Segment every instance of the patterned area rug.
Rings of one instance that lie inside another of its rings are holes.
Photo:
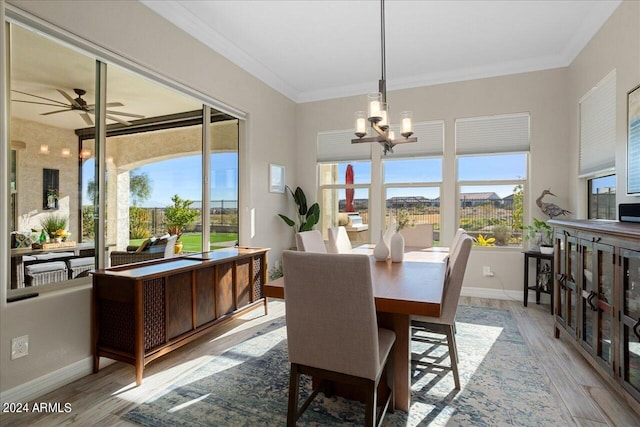
[[[386,414],[383,426],[562,426],[566,424],[551,392],[546,375],[522,338],[511,315],[507,310],[462,306],[458,310],[456,330],[462,391],[455,394],[452,373],[448,370],[429,368],[419,363],[412,367],[412,403],[409,414],[400,411]],[[250,339],[236,346],[186,376],[122,417],[128,421],[148,426],[286,426],[289,368],[287,355],[285,319],[278,319]],[[321,392],[297,423],[302,426],[336,426],[363,425],[365,405],[337,397],[326,398]],[[446,346],[431,347],[425,344],[412,345],[413,358],[428,357],[443,365],[449,366]],[[301,392],[301,401],[310,393],[310,380]]]

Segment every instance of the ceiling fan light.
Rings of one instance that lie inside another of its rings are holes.
[[[70,148],[65,147],[61,149],[61,156],[67,158],[71,156],[71,152]]]
[[[49,154],[50,150],[49,151],[49,146],[46,144],[41,144],[40,146],[40,150],[39,150],[41,154]]]
[[[86,159],[90,158],[92,154],[91,150],[85,148],[80,151],[80,158],[85,159]]]

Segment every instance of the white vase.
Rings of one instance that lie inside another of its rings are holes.
[[[389,224],[384,234],[384,239],[387,246],[390,247],[391,243],[391,239],[392,237],[395,233],[396,232],[395,227],[394,216],[390,214]]]
[[[385,242],[384,237],[382,231],[380,231],[380,238],[374,249],[373,254],[375,261],[384,261],[388,258],[390,253],[389,248]]]
[[[392,262],[402,262],[404,257],[404,239],[403,235],[397,232],[392,236],[390,248]]]

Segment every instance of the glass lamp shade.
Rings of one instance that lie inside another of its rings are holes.
[[[365,136],[367,132],[367,120],[366,113],[363,111],[357,111],[355,114],[355,135],[361,138]]]
[[[373,122],[376,123],[380,121],[382,117],[381,116],[381,111],[382,102],[381,100],[382,96],[380,92],[377,92],[368,94],[368,119]]]
[[[383,130],[384,130],[388,129],[389,125],[388,114],[388,105],[387,103],[382,103],[381,105],[380,112],[381,120],[378,122],[378,126]]]
[[[401,114],[401,134],[406,138],[407,138],[413,134],[412,123],[412,112],[410,111],[403,111]]]

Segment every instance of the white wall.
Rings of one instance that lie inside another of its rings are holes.
[[[241,244],[270,247],[278,254],[290,244],[284,236],[289,230],[276,215],[288,206],[285,195],[267,193],[268,163],[286,165],[289,183],[295,180],[294,132],[295,104],[181,31],[138,2],[130,1],[92,1],[88,2],[68,1],[31,1],[11,0],[7,2],[78,36],[193,89],[247,113],[248,121],[243,133],[248,145],[240,178],[246,202],[242,208],[247,212],[255,208],[255,231],[252,238],[243,240]],[[79,289],[55,293],[24,301],[0,305],[0,385],[3,396],[48,373],[83,364],[91,355],[90,340],[90,286]],[[29,356],[10,361],[10,338],[29,334],[30,349]],[[1,249],[0,271],[7,271],[7,253]],[[3,208],[0,214],[0,223],[7,224],[6,204],[0,204]],[[7,248],[9,244],[2,233],[2,247]],[[0,292],[1,302],[6,300],[6,289]],[[250,225],[246,222],[240,225],[246,228]],[[5,155],[1,161],[6,165]]]
[[[579,150],[578,117],[578,101],[584,95],[612,70],[616,68],[616,174],[617,178],[616,193],[616,203],[640,203],[640,196],[626,196],[627,184],[627,92],[640,83],[640,1],[624,1],[576,58],[569,68],[569,97],[570,149],[575,155],[571,156],[570,171],[570,194],[576,195],[571,199],[571,210],[575,212],[582,218],[586,217],[587,205],[584,195],[585,181],[577,178],[579,165],[577,154]]]
[[[530,188],[524,190],[530,194],[526,200],[526,224],[532,216],[541,218],[542,214],[535,204],[535,198],[539,196],[543,189],[551,187],[558,196],[556,203],[565,207],[569,201],[568,171],[571,155],[568,144],[567,68],[446,84],[389,92],[388,97],[392,111],[411,110],[415,121],[445,120],[445,146],[443,170],[446,181],[442,194],[442,207],[444,215],[442,240],[446,245],[453,236],[456,226],[452,218],[457,204],[455,184],[456,179],[455,164],[454,122],[456,118],[492,115],[519,112],[529,112],[531,116]],[[314,194],[316,183],[316,137],[318,131],[350,129],[353,125],[354,112],[365,108],[366,95],[302,104],[297,109],[297,142],[299,146],[297,161],[299,169],[298,181],[308,194]],[[519,250],[497,248],[493,249],[475,248],[471,254],[464,285],[468,293],[470,288],[482,288],[487,296],[505,296],[503,290],[522,293],[522,279],[523,257]],[[482,277],[482,269],[485,265],[491,267],[495,274],[492,278]]]

